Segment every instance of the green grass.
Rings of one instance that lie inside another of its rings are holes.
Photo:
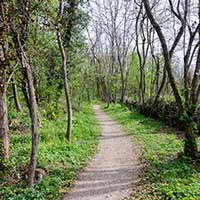
[[[177,154],[183,151],[183,140],[178,140],[174,134],[167,134],[162,132],[163,124],[152,119],[147,118],[140,114],[135,110],[132,112],[127,109],[128,108],[123,108],[119,105],[112,105],[105,111],[110,115],[117,121],[122,124],[123,127],[126,132],[134,137],[141,147],[141,157],[146,164],[146,168],[144,176],[141,182],[140,186],[137,187],[136,191],[131,199],[145,199],[153,200],[151,199],[159,200],[157,199],[176,200],[196,200],[200,199],[200,167],[196,165],[190,160],[186,157],[182,156],[177,157]]]
[[[24,170],[28,167],[31,145],[31,136],[29,131],[27,134],[19,134],[19,132],[13,131],[11,135],[12,153],[11,159],[7,162],[7,170],[4,174],[4,178],[0,180],[0,200],[1,196],[6,200],[29,200],[60,199],[68,190],[71,184],[76,177],[77,172],[85,165],[94,153],[98,143],[99,127],[93,112],[91,106],[84,106],[81,112],[74,113],[73,120],[72,138],[70,143],[66,142],[65,134],[66,130],[66,115],[64,112],[59,113],[59,118],[53,121],[49,121],[42,117],[42,126],[40,129],[40,133],[39,154],[37,167],[48,171],[48,176],[43,179],[43,180],[33,187],[27,188],[24,181]],[[18,123],[24,121],[29,124],[28,120],[21,114],[12,114],[11,118],[17,117]]]

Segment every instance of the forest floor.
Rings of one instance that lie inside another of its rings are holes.
[[[59,200],[63,198],[66,200],[107,200],[123,199],[131,193],[130,197],[124,199],[133,200],[161,200],[165,199],[182,200],[200,200],[200,161],[193,161],[183,155],[184,142],[182,133],[176,131],[166,126],[165,124],[143,116],[136,110],[131,111],[120,105],[115,105],[111,104],[108,109],[104,109],[105,113],[97,106],[93,111],[91,105],[84,104],[80,112],[74,112],[73,121],[73,126],[71,142],[67,143],[65,138],[66,122],[66,114],[61,106],[53,121],[47,118],[48,111],[42,112],[41,119],[39,154],[37,168],[43,169],[47,172],[47,176],[41,181],[33,187],[26,187],[26,177],[24,172],[27,168],[29,161],[31,139],[29,114],[27,112],[23,113],[9,112],[9,120],[13,126],[10,129],[11,153],[12,157],[6,164],[5,172],[0,174],[0,199],[11,200],[33,199],[38,200]],[[199,146],[200,146],[200,138],[197,138]],[[101,137],[98,136],[101,131],[102,133]],[[90,163],[85,169],[86,163]]]
[[[6,167],[4,173],[0,173],[0,199],[7,200],[20,200],[24,199],[29,200],[33,199],[36,200],[60,200],[68,191],[71,185],[77,177],[78,172],[83,168],[84,168],[91,158],[95,154],[97,149],[100,131],[99,126],[91,105],[82,105],[82,110],[73,114],[73,125],[71,141],[70,143],[66,141],[65,135],[66,129],[66,114],[64,110],[63,104],[59,104],[59,108],[57,112],[55,112],[55,119],[50,120],[47,118],[48,110],[41,111],[41,120],[39,150],[38,161],[37,168],[45,170],[48,173],[46,177],[33,187],[27,187],[25,174],[29,161],[31,142],[30,121],[28,112],[18,113],[14,111],[9,113],[9,121],[13,123],[13,128],[10,128],[11,159],[6,163]]]
[[[70,192],[65,196],[64,200],[107,200],[120,200],[125,198],[129,196],[132,191],[133,185],[139,181],[139,173],[141,172],[142,166],[138,160],[139,154],[138,146],[134,144],[132,138],[123,132],[119,124],[111,119],[111,118],[100,109],[100,106],[94,106],[94,110],[101,127],[102,133],[100,140],[99,147],[97,155],[93,158],[88,166],[80,173],[79,178],[74,184]]]

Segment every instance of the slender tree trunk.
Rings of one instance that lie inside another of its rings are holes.
[[[61,34],[60,31],[57,31],[57,38],[58,42],[62,57],[62,64],[64,76],[64,80],[65,86],[64,84],[65,93],[67,108],[67,114],[68,112],[67,119],[68,119],[67,126],[66,137],[69,142],[70,140],[72,125],[72,107],[70,98],[70,94],[68,81],[67,74],[67,66],[66,64],[67,60],[64,48],[62,42]]]
[[[64,4],[63,0],[60,0],[59,11],[58,10],[57,27],[57,40],[60,50],[60,51],[62,58],[62,65],[64,77],[64,85],[65,93],[67,108],[67,126],[66,137],[69,142],[70,140],[72,125],[72,108],[70,96],[70,92],[69,87],[67,75],[67,58],[63,44],[62,40],[61,31],[61,26],[60,22],[63,16],[64,8]]]
[[[121,79],[122,86],[121,91],[121,103],[123,104],[124,103],[125,91],[125,83],[124,79],[125,78]]]
[[[14,98],[14,100],[17,112],[22,112],[22,108],[18,97],[18,91],[16,83],[15,84],[14,80],[12,80],[12,87]]]
[[[25,74],[23,75],[24,77],[22,82],[22,86],[21,87],[24,97],[27,107],[30,108],[30,102],[29,98],[28,85],[26,78],[26,75]],[[23,73],[25,73],[24,71]]]
[[[158,58],[152,53],[153,60],[152,64],[153,66],[153,62],[156,66],[156,69],[154,77],[152,81],[152,90],[151,88],[152,93],[151,91],[152,95],[151,93],[152,96],[158,93],[159,89],[159,84],[160,68],[160,61],[158,56]],[[152,72],[152,76],[154,73],[155,72]],[[164,73],[163,71],[163,75],[164,77]],[[165,72],[166,74],[166,69]]]
[[[78,98],[78,110],[80,110],[81,104],[83,93],[85,89],[85,86],[82,82],[80,92]]]
[[[115,78],[115,84],[114,82],[115,87],[114,90],[114,102],[117,103],[117,89],[118,91],[117,82],[117,75]]]
[[[99,77],[96,77],[96,81],[97,95],[98,99],[102,98],[101,97],[100,92],[100,84]]]
[[[32,146],[29,166],[28,173],[28,182],[30,186],[34,185],[35,181],[35,174],[37,162],[38,151],[39,123],[39,116],[35,93],[33,75],[29,60],[27,56],[28,48],[29,29],[29,25],[31,17],[31,12],[30,12],[32,4],[32,0],[27,0],[22,2],[19,18],[22,22],[17,31],[15,26],[11,25],[11,27],[12,35],[18,57],[20,61],[23,68],[23,72],[24,78],[23,82],[25,85],[24,92],[29,108],[30,115],[32,128]]]
[[[145,92],[145,82],[144,71],[144,67],[142,64],[140,67],[140,77],[139,92],[139,98],[140,104],[143,108],[144,103],[145,99],[144,101],[145,96],[144,98]]]
[[[28,81],[30,98],[30,103],[31,107],[30,108],[31,112],[32,130],[32,146],[31,157],[29,167],[29,181],[30,185],[33,185],[35,180],[35,172],[37,163],[38,147],[38,126],[38,112],[36,99],[34,87],[32,73],[30,66],[26,66],[28,67],[26,68]]]
[[[91,101],[91,100],[89,88],[86,88],[87,96],[88,102],[90,105]]]
[[[29,108],[31,120],[32,128],[32,147],[30,160],[28,174],[28,181],[31,186],[34,185],[35,181],[35,174],[37,163],[38,150],[38,146],[39,140],[38,141],[39,136],[38,129],[39,125],[38,124],[38,110],[35,93],[34,85],[33,81],[32,70],[28,60],[25,53],[20,44],[21,55],[20,60],[25,71],[24,74],[26,77],[28,83],[28,87],[29,101],[30,106]]]
[[[125,91],[125,87],[124,72],[124,61],[125,60],[121,61],[120,55],[118,55],[118,60],[120,68],[120,72],[121,84],[121,94],[120,101],[123,105],[124,101]]]
[[[156,96],[154,100],[152,108],[153,107],[154,108],[157,104],[161,94],[163,91],[166,84],[167,80],[166,68],[164,66],[163,72],[163,76],[162,81]]]

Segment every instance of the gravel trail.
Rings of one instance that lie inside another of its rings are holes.
[[[129,196],[135,183],[139,181],[139,174],[141,170],[141,166],[138,161],[138,149],[136,145],[134,145],[133,140],[126,134],[122,130],[119,124],[114,121],[106,114],[102,111],[98,105],[94,105],[94,110],[101,126],[102,134],[100,138],[100,141],[97,154],[91,161],[89,165],[80,173],[79,178],[74,184],[69,193],[65,196],[63,200],[121,200]]]

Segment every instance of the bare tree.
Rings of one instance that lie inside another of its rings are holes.
[[[184,0],[184,12],[182,16],[179,5],[181,1],[178,1],[176,8],[177,9],[175,12],[174,6],[171,0],[169,0],[171,11],[180,22],[181,26],[175,38],[172,46],[169,52],[168,47],[166,39],[160,26],[156,21],[152,13],[152,9],[151,8],[148,0],[143,0],[147,15],[149,18],[153,26],[156,31],[163,49],[163,55],[165,62],[165,67],[167,71],[170,83],[177,103],[179,110],[179,114],[181,114],[185,111],[184,117],[187,124],[186,129],[185,150],[185,154],[191,157],[195,157],[197,150],[197,145],[194,134],[193,126],[194,114],[196,110],[197,106],[197,102],[199,82],[199,77],[200,67],[199,63],[200,55],[200,50],[198,50],[197,61],[192,80],[191,87],[190,97],[188,97],[189,101],[186,101],[186,104],[184,105],[179,93],[172,70],[172,56],[175,49],[180,40],[183,35],[187,23],[188,7],[188,0]],[[187,64],[185,64],[185,82],[187,82],[186,78],[187,72]],[[189,89],[186,85],[185,89],[187,90],[186,93],[189,94]],[[187,52],[185,58],[185,63],[188,63],[188,59],[186,59]],[[189,34],[191,35],[195,34],[195,31],[193,34]],[[199,48],[199,42],[198,45]]]
[[[102,73],[103,72],[101,77],[104,77],[105,82],[103,81],[102,88],[106,89],[107,102],[112,100],[116,101],[117,94],[120,93],[120,100],[123,104],[127,87],[127,83],[129,72],[130,52],[133,48],[133,42],[134,36],[132,28],[134,21],[133,10],[133,6],[132,2],[126,2],[118,0],[114,1],[109,0],[107,1],[103,0],[100,4],[98,1],[94,1],[94,10],[92,14],[93,18],[95,19],[91,26],[94,27],[94,34],[91,34],[97,36],[96,31],[97,29],[101,36],[96,38],[98,42],[95,42],[95,38],[90,37],[90,41],[93,51],[92,55],[94,56],[95,51],[95,60],[99,63],[101,62],[100,68]],[[116,86],[119,80],[120,88]],[[94,41],[91,43],[92,39]],[[98,56],[98,60],[96,59]]]

